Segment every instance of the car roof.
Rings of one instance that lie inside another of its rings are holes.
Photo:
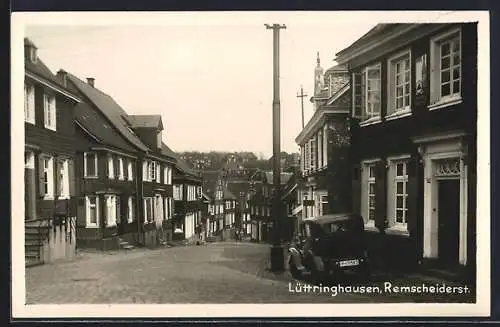
[[[311,222],[321,224],[329,223],[334,222],[346,221],[352,219],[361,219],[358,215],[351,213],[342,213],[338,214],[330,214],[319,216],[303,219],[303,222]]]

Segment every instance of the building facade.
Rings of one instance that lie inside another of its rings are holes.
[[[300,148],[301,163],[300,168],[302,179],[297,189],[300,206],[297,211],[302,211],[302,219],[331,213],[350,211],[350,190],[351,186],[350,175],[350,163],[349,158],[350,150],[349,119],[351,96],[350,92],[349,73],[345,65],[339,65],[332,67],[323,75],[318,53],[317,65],[314,71],[315,77],[315,93],[311,100],[314,104],[314,114],[295,140]]]
[[[348,65],[351,76],[352,100],[351,114],[355,122],[351,128],[352,142],[352,187],[353,211],[364,216],[366,228],[384,242],[384,256],[393,258],[397,265],[432,262],[452,270],[475,266],[476,183],[477,91],[477,25],[473,23],[458,24],[380,24],[350,46],[337,54],[337,63]]]
[[[75,151],[73,145],[75,130],[73,123],[74,107],[82,100],[62,84],[38,56],[36,46],[28,39],[24,39],[25,59],[24,100],[25,149],[24,153],[25,161],[25,258],[27,264],[50,261],[63,257],[70,257],[74,255],[75,249],[76,233],[75,226],[76,218],[75,203],[76,199],[75,180]]]

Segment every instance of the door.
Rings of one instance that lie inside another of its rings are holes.
[[[453,266],[459,264],[459,241],[460,195],[460,183],[459,179],[452,179],[448,180],[440,180],[438,183],[438,256],[440,263],[444,266]]]

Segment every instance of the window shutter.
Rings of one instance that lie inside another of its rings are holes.
[[[146,180],[148,179],[148,172],[147,165],[147,161],[143,161],[143,178],[141,179]]]
[[[39,175],[38,173],[39,185],[39,195],[42,196],[44,195],[44,167],[43,158],[44,157],[40,156],[38,158],[38,169]]]
[[[156,181],[157,183],[161,183],[161,165],[158,161],[156,164]]]
[[[124,159],[123,162],[124,168],[123,166],[124,174],[124,180],[128,180],[129,172],[129,165],[131,161],[130,159]]]
[[[120,196],[117,196],[115,197],[116,201],[116,217],[117,223],[122,223],[122,219],[121,214],[122,210],[121,209],[121,200]]]
[[[86,206],[86,198],[84,197],[78,197],[77,202],[77,226],[82,226],[82,227],[86,226],[87,215]]]
[[[118,179],[120,171],[119,160],[117,156],[113,156],[112,159],[113,157],[114,174],[115,178]]]
[[[439,54],[438,47],[435,43],[431,41],[430,53],[429,62],[429,73],[430,71],[429,78],[430,86],[429,90],[430,96],[430,105],[437,103],[439,100],[440,89],[439,82],[439,77],[440,73],[439,68],[440,58]]]
[[[367,98],[366,89],[366,74],[367,73],[363,72],[360,77],[361,82],[360,85],[360,117],[363,121],[366,117],[366,107],[365,109],[366,103],[366,96]]]
[[[353,105],[353,109],[352,111],[353,117],[357,118],[361,118],[362,116],[362,83],[361,78],[362,80],[362,74],[358,73],[353,73],[352,75],[353,85],[354,85],[352,89],[353,95],[352,103]]]
[[[385,222],[387,215],[387,194],[386,190],[387,176],[387,171],[384,159],[376,163],[375,168],[375,224],[377,228],[381,231],[385,229]]]
[[[409,233],[414,233],[417,227],[417,220],[419,215],[418,200],[419,176],[418,172],[419,165],[418,160],[412,158],[407,164],[407,173],[408,177],[407,188],[407,198],[406,202],[407,206],[407,223]]]
[[[68,160],[68,170],[69,190],[69,195],[71,196],[75,196],[76,192],[76,182],[75,177],[76,179],[74,168],[74,161],[75,160],[72,159]]]
[[[55,164],[54,162],[55,169],[54,178],[55,182],[54,189],[54,197],[56,198],[61,195],[62,189],[61,191],[60,183],[61,185],[61,180],[60,171],[62,167],[62,163],[59,158],[55,157],[54,158]]]

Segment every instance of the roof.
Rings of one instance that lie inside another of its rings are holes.
[[[293,173],[283,172],[281,173],[281,177],[280,179],[281,185],[287,184],[290,178],[292,177]],[[273,183],[273,172],[265,172],[265,176],[267,180],[268,183]]]
[[[203,189],[206,190],[207,194],[213,195],[219,175],[219,171],[205,171],[202,173],[203,183]]]
[[[157,128],[163,131],[163,127],[161,115],[130,115],[129,114],[128,119],[133,128]]]
[[[224,187],[223,192],[223,199],[227,200],[225,199],[237,200],[237,197],[226,187]]]
[[[250,182],[246,181],[237,181],[239,182],[232,181],[228,181],[227,184],[227,189],[238,198],[240,198],[240,193],[244,192],[245,196],[248,192],[250,188]]]
[[[80,102],[74,109],[75,120],[86,130],[98,139],[100,143],[108,145],[132,152],[136,151],[117,131],[115,128],[111,127],[109,123],[102,114],[91,107],[88,103]]]
[[[202,195],[207,201],[212,201],[212,200],[211,196],[204,191],[203,190]]]
[[[332,97],[328,100],[327,105],[331,105],[343,95],[350,89],[350,83],[349,81],[343,85],[336,93],[332,95]]]
[[[175,152],[170,149],[164,142],[162,142],[161,153],[163,155],[177,160],[177,158]]]
[[[36,75],[45,79],[59,87],[69,91],[71,91],[71,89],[65,86],[48,67],[38,56],[36,63],[28,59],[30,58],[25,57],[25,70]],[[36,45],[32,41],[27,38],[24,38],[24,43],[26,47],[28,45],[36,48]]]
[[[348,72],[348,68],[347,65],[336,65],[330,68],[325,71],[325,75],[331,72]]]
[[[169,148],[164,144],[162,144],[162,153],[164,148],[169,150],[170,151],[173,158],[176,159],[176,167],[182,172],[188,175],[194,176],[199,178],[200,177],[197,171],[190,167],[188,163],[182,159],[180,155]]]
[[[79,91],[87,97],[106,117],[120,133],[125,139],[137,148],[143,151],[147,151],[149,150],[147,146],[143,144],[136,134],[129,128],[128,121],[128,115],[112,97],[78,78],[70,73],[67,73],[67,77]]]
[[[340,213],[338,214],[329,214],[321,216],[303,219],[304,222],[309,221],[317,223],[322,224],[333,222],[344,221],[351,219],[362,219],[361,216],[352,214],[353,213]]]

